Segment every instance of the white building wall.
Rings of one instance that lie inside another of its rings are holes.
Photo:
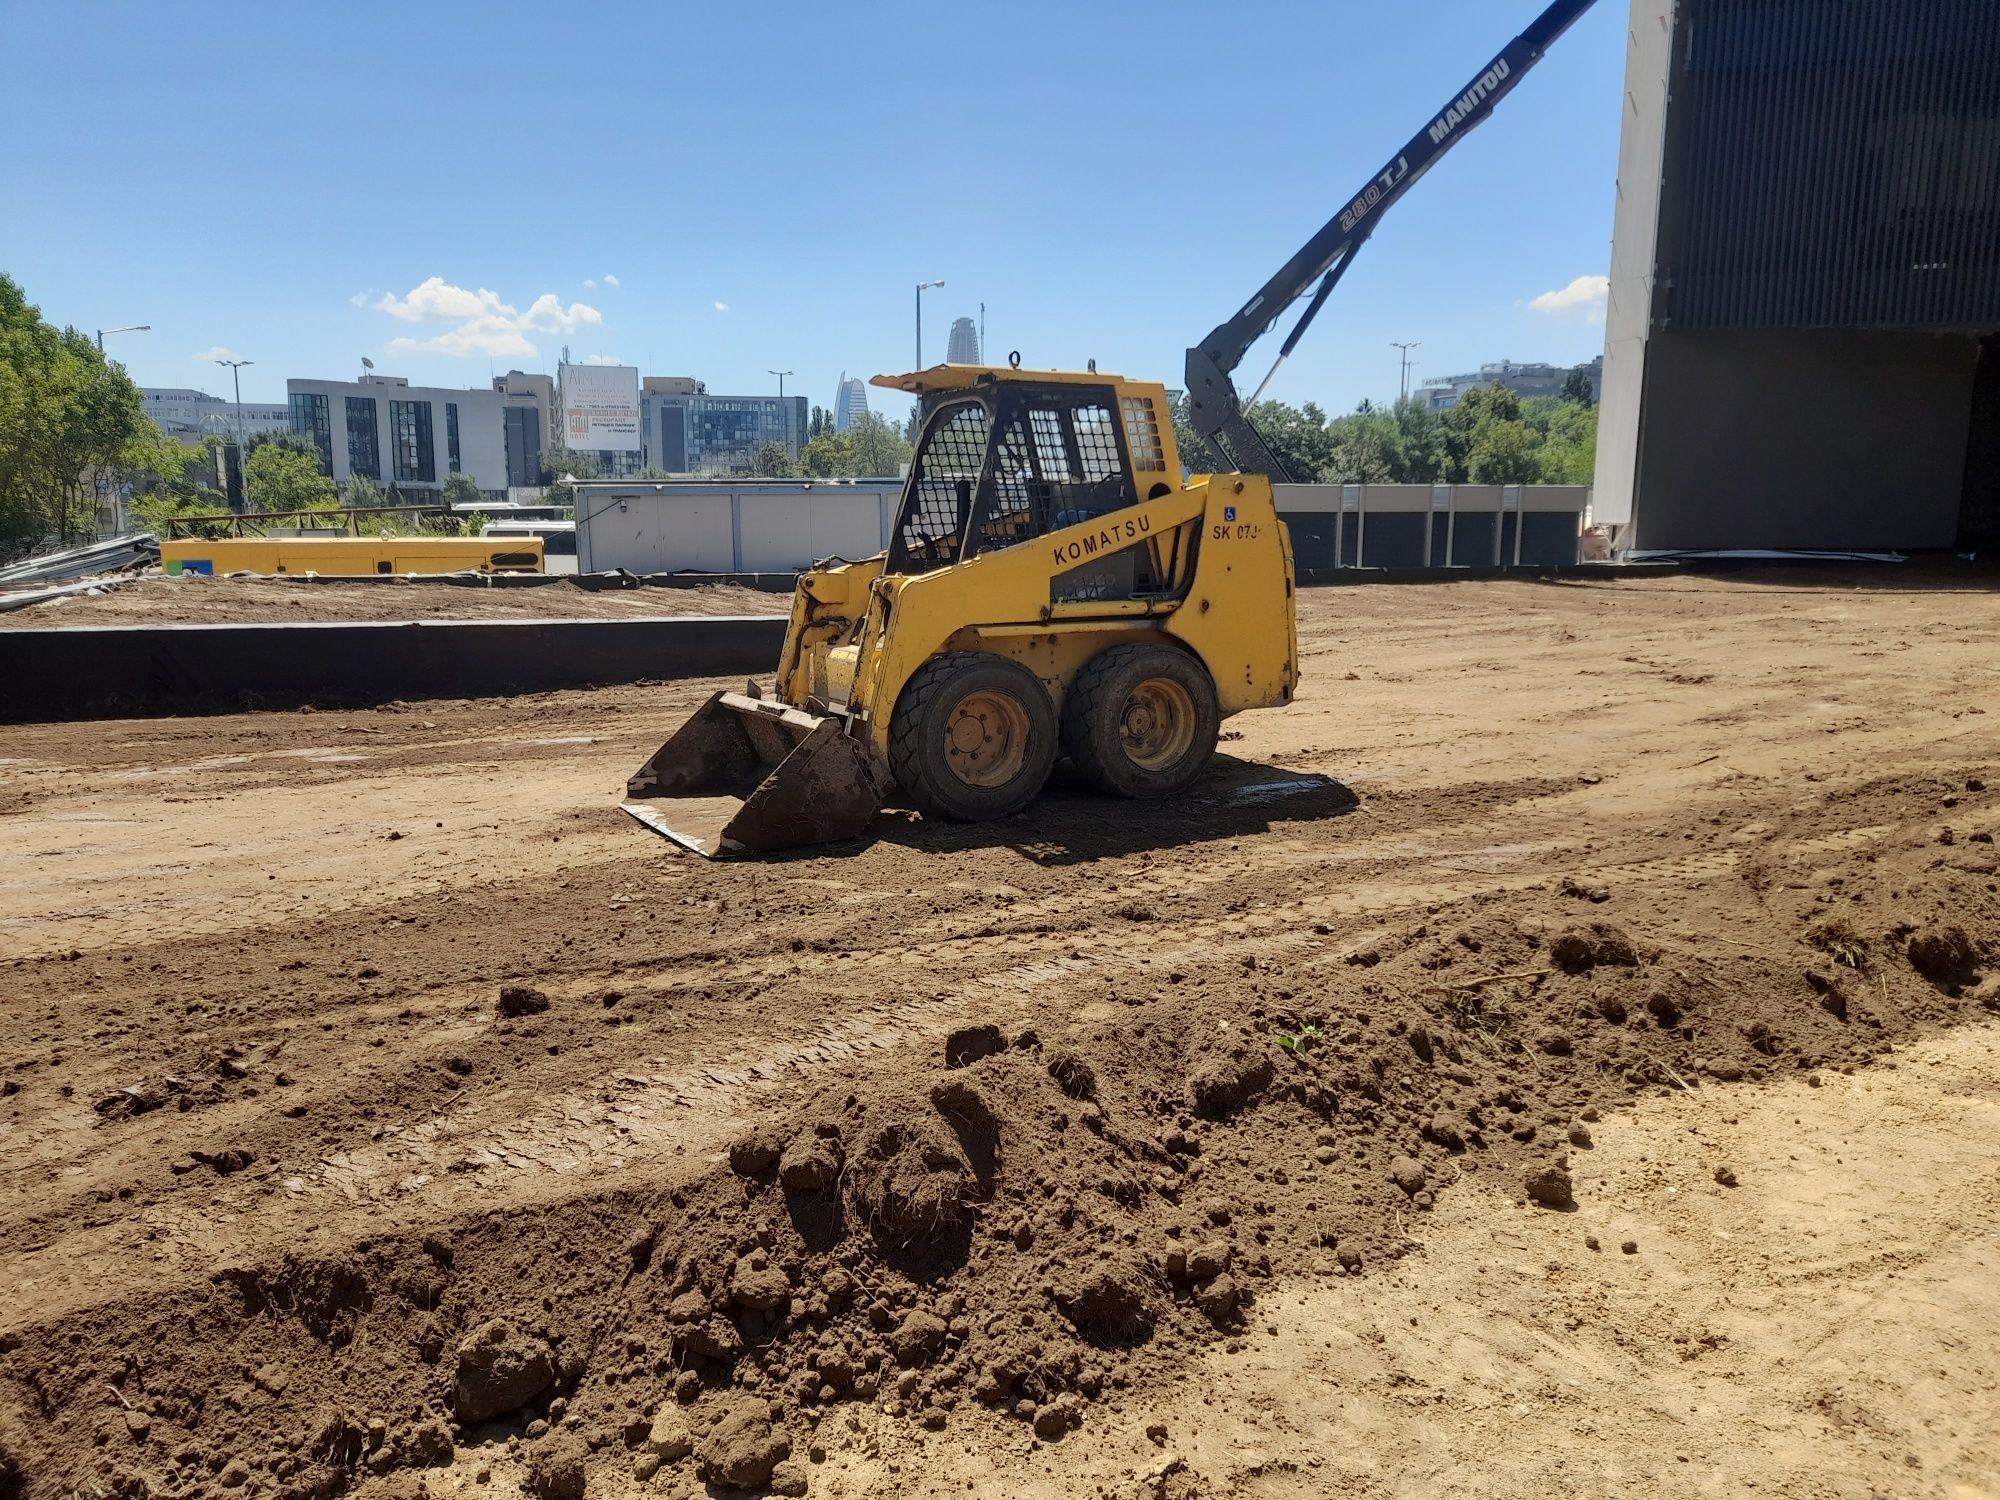
[[[1592,487],[1592,516],[1596,522],[1622,525],[1632,521],[1647,340],[1650,331],[1658,215],[1673,22],[1673,0],[1631,0],[1606,329],[1605,366],[1599,410],[1597,458]]]
[[[450,473],[447,404],[457,405],[460,436],[461,469],[483,490],[504,491],[508,484],[503,420],[504,394],[490,389],[422,388],[394,382],[392,377],[366,381],[287,380],[288,395],[323,394],[328,398],[333,478],[341,484],[351,477],[346,401],[349,396],[373,398],[380,476],[376,481],[385,491],[392,483],[404,489],[439,490]],[[391,401],[418,401],[430,403],[434,479],[426,481],[397,478]]]

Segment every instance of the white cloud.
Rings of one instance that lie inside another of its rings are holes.
[[[215,345],[207,350],[193,354],[191,358],[196,361],[210,362],[215,361],[236,361],[242,358],[236,351],[220,345]]]
[[[727,314],[730,310],[730,304],[718,300],[713,303],[714,309],[718,314]]]
[[[1608,275],[1584,275],[1573,279],[1566,287],[1541,293],[1527,304],[1536,311],[1555,316],[1581,312],[1589,323],[1603,322],[1608,294]]]
[[[585,278],[581,284],[584,289],[595,289],[597,285],[595,278]]]
[[[621,284],[619,278],[615,275],[606,272],[603,277],[603,281],[606,286],[615,289],[619,288]]]
[[[582,364],[589,365],[616,366],[623,362],[615,355],[592,354],[584,357]]]
[[[523,312],[489,289],[467,290],[433,275],[402,297],[386,293],[364,304],[403,322],[453,325],[424,338],[399,337],[389,342],[389,350],[434,353],[455,357],[533,357],[539,352],[528,332],[566,333],[603,323],[598,310],[578,301],[565,307],[554,293],[543,293]]]

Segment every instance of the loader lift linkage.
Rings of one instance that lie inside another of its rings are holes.
[[[1271,485],[1287,477],[1248,421],[1231,377],[1246,352],[1296,299],[1312,296],[1278,356],[1288,356],[1387,209],[1506,94],[1593,0],[1556,0],[1417,133],[1244,307],[1187,354],[1187,387],[1195,427],[1222,466],[1215,474],[1185,474],[1164,386],[1089,369],[1075,372],[948,364],[873,381],[918,397],[924,418],[886,552],[854,563],[831,558],[799,576],[773,691],[718,692],[628,779],[626,811],[702,856],[758,853],[855,836],[888,804],[967,823],[1008,817],[1036,796],[1060,755],[1101,792],[1162,799],[1183,793],[1210,763],[1223,717],[1290,702],[1298,679],[1292,554]]]

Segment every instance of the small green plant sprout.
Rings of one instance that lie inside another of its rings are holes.
[[[1277,1046],[1281,1049],[1296,1054],[1302,1054],[1310,1044],[1318,1040],[1322,1034],[1316,1026],[1308,1024],[1295,1033],[1279,1033],[1276,1039]]]

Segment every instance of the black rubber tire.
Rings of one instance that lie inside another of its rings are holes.
[[[937,657],[913,674],[899,697],[890,726],[890,766],[905,804],[924,814],[966,822],[990,821],[1016,813],[1039,793],[1053,766],[1060,745],[1056,714],[1047,690],[1029,669],[1010,658],[983,652],[953,652]],[[1025,717],[1026,731],[1020,768],[1002,784],[991,786],[968,785],[950,766],[945,745],[945,733],[961,703],[974,694],[1003,695],[1017,702]]]
[[[1062,744],[1080,775],[1103,792],[1138,799],[1159,799],[1177,795],[1193,783],[1209,765],[1218,737],[1220,713],[1213,681],[1202,663],[1187,652],[1159,645],[1132,645],[1109,648],[1090,660],[1069,686],[1062,712]],[[1137,763],[1128,752],[1123,732],[1127,705],[1141,685],[1158,678],[1181,687],[1192,712],[1191,734],[1185,749],[1164,766],[1150,767]]]

